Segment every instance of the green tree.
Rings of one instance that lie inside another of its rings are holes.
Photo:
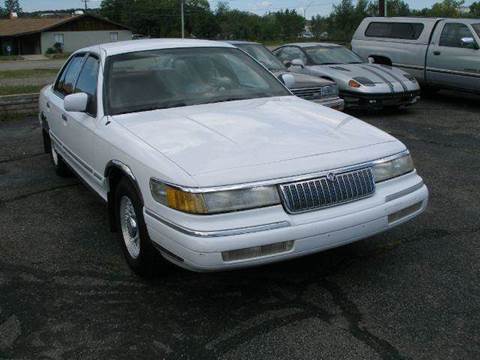
[[[408,5],[405,1],[401,0],[389,0],[387,3],[387,12],[388,16],[393,16],[391,17],[400,16],[411,16],[412,13]],[[369,7],[369,16],[377,16],[379,12],[378,5],[378,1],[371,1]]]
[[[479,1],[472,3],[470,6],[470,14],[474,17],[480,17],[480,1]]]
[[[20,13],[22,12],[22,9],[19,3],[19,0],[5,0],[5,8],[8,13],[13,13],[11,12]]]
[[[434,4],[429,12],[429,16],[436,17],[461,17],[460,7],[464,5],[464,1],[452,0],[443,0],[442,2],[438,2]]]

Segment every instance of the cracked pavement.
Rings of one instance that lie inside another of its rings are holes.
[[[145,281],[132,274],[127,267],[115,236],[109,232],[105,206],[75,178],[61,179],[55,175],[48,156],[43,154],[39,125],[35,118],[0,123],[0,359],[130,359],[134,358],[187,359],[480,359],[480,212],[480,104],[478,97],[442,92],[432,99],[424,99],[417,105],[404,111],[352,114],[393,134],[410,148],[418,170],[431,190],[430,207],[421,217],[389,232],[349,245],[285,263],[245,270],[210,274],[192,273],[170,266],[153,280]]]

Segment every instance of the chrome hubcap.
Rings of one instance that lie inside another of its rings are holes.
[[[123,196],[120,201],[120,219],[121,229],[126,248],[130,256],[135,259],[139,256],[140,252],[140,239],[138,225],[134,207],[132,201],[127,196]]]

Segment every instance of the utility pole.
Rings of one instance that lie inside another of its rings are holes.
[[[80,1],[84,3],[85,12],[87,12],[88,8],[88,2],[91,0],[82,0]]]
[[[387,17],[387,0],[379,0],[379,16]]]
[[[181,6],[181,34],[183,40],[185,38],[184,17],[184,0],[180,0]]]

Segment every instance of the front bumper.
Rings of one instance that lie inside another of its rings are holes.
[[[339,111],[343,111],[345,107],[345,103],[343,99],[339,97],[335,97],[333,98],[329,98],[314,100],[313,102]]]
[[[222,230],[213,230],[205,231],[193,230],[185,225],[175,225],[148,209],[143,210],[145,219],[151,240],[166,258],[180,266],[195,271],[213,271],[262,265],[306,255],[353,242],[390,229],[417,216],[425,210],[428,202],[428,191],[421,178],[414,172],[398,178],[378,184],[375,195],[369,198],[334,207],[297,215],[289,215],[279,206],[235,213],[219,217],[205,218],[205,224],[211,220],[223,225]],[[287,242],[293,245],[286,251],[269,255],[256,256],[241,260],[225,261],[225,253],[255,247],[264,247]],[[251,223],[252,227],[239,227],[234,225],[245,219]],[[268,225],[262,228],[259,222]],[[276,223],[279,226],[268,226]],[[230,231],[231,235],[223,235]]]
[[[391,93],[376,94],[372,93],[364,93],[349,91],[341,91],[340,95],[345,101],[345,108],[370,109],[380,109],[389,106],[407,106],[415,104],[420,98],[420,90],[415,90],[413,91]]]

